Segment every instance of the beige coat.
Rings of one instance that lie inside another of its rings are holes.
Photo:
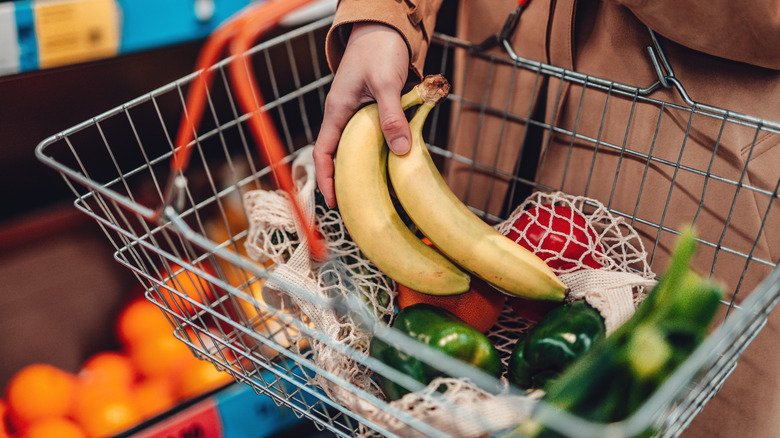
[[[549,189],[593,197],[628,215],[650,248],[659,247],[652,256],[654,272],[663,272],[665,259],[676,235],[657,231],[659,226],[674,230],[694,220],[697,232],[706,240],[775,264],[780,258],[780,214],[776,200],[759,239],[759,231],[780,175],[780,135],[691,113],[676,90],[661,88],[650,97],[681,106],[638,103],[632,98],[552,79],[539,80],[534,72],[471,60],[467,80],[462,72],[452,75],[453,93],[495,109],[522,116],[543,104],[543,120],[564,130],[541,132],[541,149],[532,178]],[[778,122],[780,116],[780,2],[760,0],[749,4],[724,1],[615,1],[531,0],[512,39],[512,46],[520,56],[643,89],[659,80],[645,48],[652,45],[647,25],[657,33],[676,76],[693,101]],[[776,436],[780,428],[780,323],[780,311],[776,311],[719,393],[696,418],[684,435],[692,437]],[[480,171],[454,163],[446,170],[450,186],[467,202],[498,216],[513,204],[507,197],[521,150],[519,146],[528,126],[521,120],[510,122],[481,113],[482,105],[460,107],[460,121],[448,148],[454,152],[500,172]],[[441,0],[342,0],[326,46],[332,70],[337,68],[351,21],[377,21],[395,27],[406,39],[410,52],[412,77],[436,72],[423,71],[423,64]],[[517,3],[512,0],[461,0],[457,10],[457,35],[462,39],[478,43],[497,31]],[[736,302],[740,302],[768,272],[767,266],[752,262],[740,284],[740,275],[746,265],[744,257],[703,246],[696,261],[701,270],[740,288]],[[708,171],[716,178],[689,169]],[[498,47],[490,53],[505,54]],[[649,167],[644,156],[652,157]]]

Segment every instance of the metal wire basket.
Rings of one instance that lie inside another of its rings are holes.
[[[463,93],[457,82],[448,100],[434,111],[425,136],[438,165],[463,177],[459,193],[471,209],[493,224],[506,216],[511,206],[533,191],[562,191],[598,197],[612,212],[640,230],[650,250],[649,264],[662,272],[669,243],[680,231],[679,212],[683,210],[694,225],[710,214],[708,194],[714,185],[730,190],[732,198],[718,200],[728,211],[715,229],[700,235],[700,269],[716,277],[728,275],[730,292],[724,301],[725,318],[707,339],[634,416],[617,424],[592,424],[561,412],[554,415],[555,429],[572,436],[633,436],[652,428],[658,436],[677,436],[724,383],[745,348],[761,329],[780,296],[780,269],[760,251],[761,238],[777,231],[778,184],[760,187],[747,178],[747,165],[733,176],[712,168],[713,151],[705,161],[689,161],[683,152],[693,142],[691,133],[715,123],[715,146],[734,132],[752,137],[751,151],[760,139],[780,135],[778,124],[703,105],[678,104],[649,97],[664,83],[643,89],[607,81],[511,55],[501,57],[445,35],[435,35],[427,64],[465,84],[503,73],[531,78],[532,93],[558,94],[551,112],[564,104],[578,118],[577,108],[587,99],[600,99],[605,110],[595,116],[624,134],[619,138],[577,130],[577,124],[511,107],[505,99]],[[439,436],[441,431],[323,369],[308,346],[317,341],[379,373],[392,374],[392,370],[344,346],[316,328],[299,311],[281,310],[257,298],[256,292],[275,270],[247,258],[243,245],[248,235],[239,196],[248,190],[275,187],[272,173],[247,132],[248,115],[236,105],[226,69],[233,57],[213,66],[216,80],[208,90],[207,111],[192,146],[194,153],[176,210],[156,213],[170,202],[164,189],[170,177],[175,134],[189,87],[200,72],[189,75],[42,141],[36,149],[37,158],[61,173],[76,197],[74,206],[96,220],[115,247],[115,259],[133,272],[146,289],[146,297],[165,311],[177,337],[190,346],[193,353],[339,436],[366,434]],[[320,44],[332,20],[325,18],[259,44],[247,54],[260,78],[258,86],[292,161],[300,149],[315,142],[331,77]],[[745,195],[760,204],[758,228],[740,231],[740,245],[731,234],[738,224],[730,213],[739,208]],[[497,141],[501,152],[519,140],[528,145],[538,142],[537,156],[529,146],[511,162],[500,156],[481,157],[476,146],[483,141]],[[359,396],[368,408],[359,409],[336,402],[312,382],[315,376]],[[632,113],[655,112],[657,131],[639,142],[631,130]],[[653,172],[669,175],[663,188],[623,185],[623,174],[638,170],[651,180]],[[655,142],[668,129],[679,134],[674,158],[654,152]],[[472,136],[458,130],[468,116],[499,123]],[[289,290],[289,294],[340,310],[360,307],[307,295],[306,291]],[[373,420],[368,411],[380,410],[396,418],[404,427],[391,429]],[[666,199],[663,212],[646,210],[650,190]],[[697,192],[687,192],[687,205],[678,198],[674,188],[689,187],[693,179]],[[605,175],[599,159],[610,156],[613,172]],[[441,401],[455,416],[464,414],[449,401]],[[568,153],[554,156],[554,147],[563,147]],[[588,150],[585,167],[580,150]]]

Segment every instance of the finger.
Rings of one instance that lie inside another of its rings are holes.
[[[401,89],[393,90],[383,87],[381,92],[376,96],[380,121],[380,125],[390,150],[397,155],[402,155],[408,152],[411,142],[411,133],[409,128],[408,121],[401,106],[400,99]]]
[[[335,186],[333,177],[334,171],[334,167],[332,155],[322,152],[322,149],[317,149],[315,145],[313,155],[316,173],[317,184],[323,196],[328,207],[331,208],[335,207],[336,203],[335,192]]]
[[[329,208],[334,208],[337,202],[335,195],[334,177],[334,158],[342,132],[355,110],[352,106],[335,101],[330,95],[326,101],[323,122],[314,147],[313,155],[318,186]]]

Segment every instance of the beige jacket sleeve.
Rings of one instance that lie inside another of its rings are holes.
[[[375,22],[385,24],[395,29],[403,36],[409,50],[410,60],[410,69],[418,78],[422,78],[423,74],[422,69],[432,33],[435,26],[436,16],[442,0],[340,0],[337,9],[333,24],[326,38],[326,51],[330,70],[335,72],[339,65],[343,55],[352,25],[357,22]]]
[[[665,37],[682,45],[701,52],[727,59],[773,69],[780,69],[780,4],[780,0],[757,0],[749,2],[737,2],[729,0],[694,1],[682,0],[616,0],[627,7],[646,25]]]

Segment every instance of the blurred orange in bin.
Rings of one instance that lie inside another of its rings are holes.
[[[162,296],[172,311],[186,317],[191,316],[200,309],[196,309],[191,302],[178,295],[184,295],[195,302],[206,305],[210,303],[214,297],[210,284],[206,279],[173,263],[170,268],[173,275],[165,281],[165,285],[172,290],[161,288]],[[199,267],[211,275],[214,275],[203,263]]]
[[[113,388],[120,391],[129,392],[136,381],[137,377],[136,369],[129,357],[125,354],[113,351],[101,351],[88,358],[79,371],[78,376],[80,385],[89,384]]]
[[[67,418],[56,417],[39,420],[34,422],[19,435],[20,438],[88,438],[86,431],[77,423]]]
[[[5,398],[8,406],[8,414],[12,427],[20,430],[35,421],[47,418],[62,417],[68,413],[75,393],[77,380],[76,376],[51,365],[42,363],[35,363],[26,366],[13,375],[6,386]]]
[[[138,372],[143,378],[164,377],[172,378],[186,361],[195,359],[187,345],[174,337],[172,333],[167,334],[160,334],[139,340],[130,345],[128,351],[130,359]]]
[[[134,388],[132,394],[132,398],[136,407],[143,418],[150,418],[160,414],[175,406],[177,402],[174,392],[174,385],[172,381],[166,377],[158,377],[141,380]]]
[[[177,396],[181,399],[187,399],[219,388],[233,381],[233,377],[229,373],[217,369],[210,361],[196,359],[193,355],[194,360],[186,364],[177,376],[175,386]]]
[[[231,374],[218,370],[211,362],[197,358],[185,343],[175,337],[173,328],[159,307],[145,298],[134,298],[120,312],[114,327],[121,346],[119,350],[98,351],[87,358],[75,374],[49,364],[36,363],[23,367],[11,377],[0,400],[0,438],[33,438],[46,437],[69,438],[97,438],[113,436],[171,409],[178,403],[219,388],[233,381]],[[185,327],[186,336],[194,345],[231,362],[236,360],[230,350],[190,327]]]
[[[140,340],[161,334],[166,334],[172,337],[173,328],[161,310],[153,303],[142,297],[131,301],[126,307],[122,309],[118,317],[116,328],[117,337],[125,348]]]
[[[89,437],[96,438],[109,437],[128,429],[137,424],[144,419],[139,410],[134,403],[129,392],[118,391],[113,388],[108,388],[95,385],[85,385],[80,387],[76,394],[71,412],[72,418],[83,427]]]

